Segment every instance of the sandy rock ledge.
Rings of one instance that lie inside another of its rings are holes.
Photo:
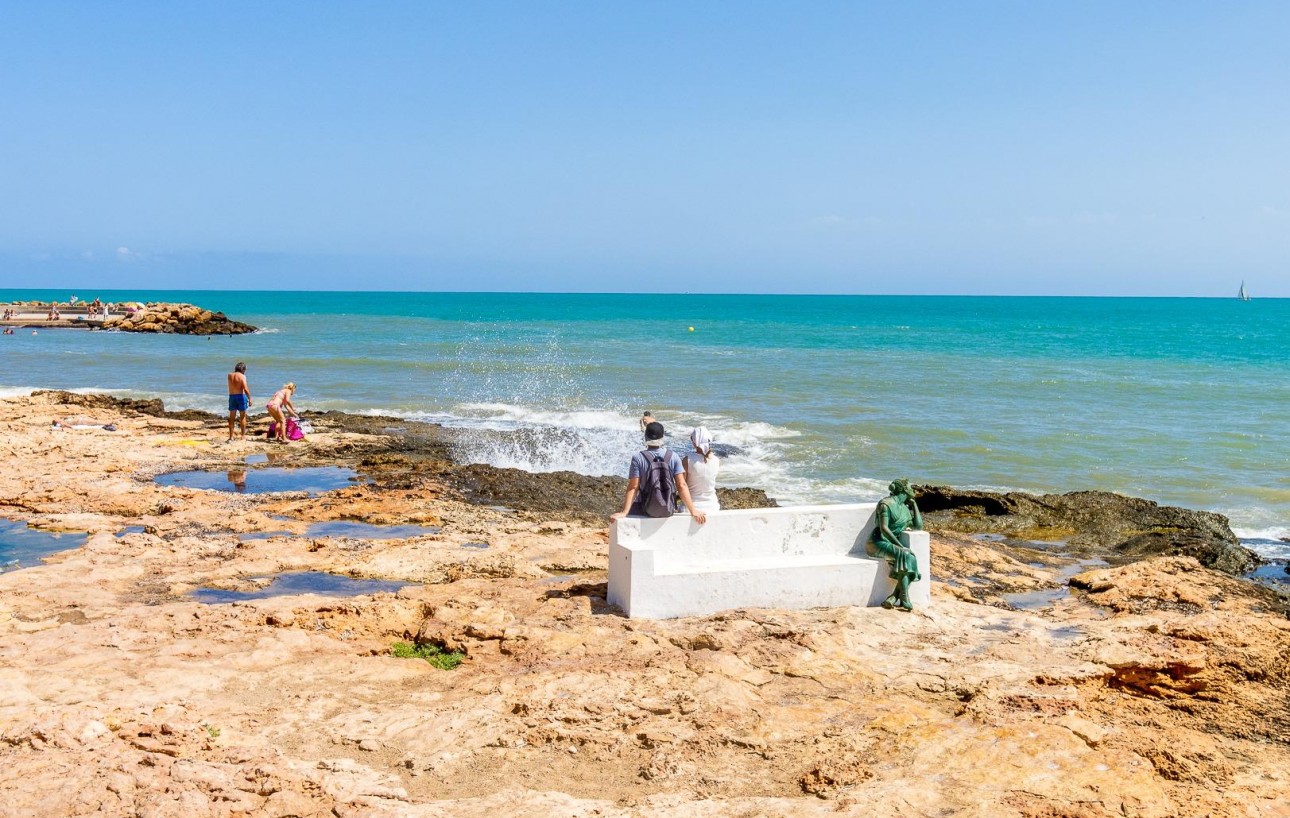
[[[933,538],[934,605],[911,615],[879,609],[747,610],[666,622],[629,621],[605,603],[605,531],[582,513],[542,513],[474,503],[454,483],[446,448],[322,421],[308,441],[271,451],[272,465],[356,464],[368,482],[319,496],[237,494],[158,486],[151,476],[183,468],[235,470],[269,447],[255,442],[224,444],[220,420],[164,416],[106,401],[76,409],[119,430],[52,431],[67,406],[48,394],[5,401],[0,455],[22,466],[0,473],[0,514],[41,527],[90,532],[86,546],[0,576],[0,818],[24,816],[673,816],[956,816],[1048,818],[1290,815],[1290,622],[1243,582],[1176,555],[1078,573],[1064,591],[1070,564],[1032,565],[994,544],[947,536]],[[245,588],[277,572],[299,569],[405,581],[400,591],[341,599],[304,595],[204,606],[187,596],[194,587]],[[307,536],[309,522],[340,519],[432,525],[440,530],[396,540]],[[396,639],[465,651],[465,663],[450,672],[389,654]],[[1007,590],[1057,588],[1048,603],[1027,612],[1007,605]]]

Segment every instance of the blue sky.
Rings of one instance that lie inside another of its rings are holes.
[[[0,3],[0,286],[335,289],[1232,295],[1242,278],[1257,295],[1290,295],[1290,2],[599,3],[69,3]]]

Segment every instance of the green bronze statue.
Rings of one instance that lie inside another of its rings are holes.
[[[898,479],[889,485],[889,496],[880,501],[877,508],[877,523],[871,539],[873,550],[886,559],[890,566],[889,576],[896,581],[896,590],[882,602],[884,608],[898,607],[906,612],[914,610],[908,594],[910,583],[921,579],[916,558],[912,550],[901,542],[900,535],[908,529],[921,530],[923,526],[922,517],[917,505],[911,485],[907,479]]]

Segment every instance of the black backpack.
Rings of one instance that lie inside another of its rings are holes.
[[[648,468],[641,476],[639,490],[639,500],[640,508],[646,516],[660,518],[671,517],[677,509],[677,493],[675,477],[670,467],[670,458],[676,455],[667,449],[665,458],[656,451],[647,449],[642,452],[645,456]]]

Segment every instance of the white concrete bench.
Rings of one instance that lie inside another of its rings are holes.
[[[796,609],[822,607],[879,605],[895,589],[886,561],[866,555],[866,545],[876,524],[876,503],[724,511],[707,514],[707,523],[700,527],[685,513],[668,518],[622,517],[610,527],[608,601],[631,617],[655,619],[701,615],[729,609],[749,607]],[[910,598],[917,609],[930,605],[930,543],[926,531],[908,531],[901,538],[916,554],[922,579],[910,586]]]

